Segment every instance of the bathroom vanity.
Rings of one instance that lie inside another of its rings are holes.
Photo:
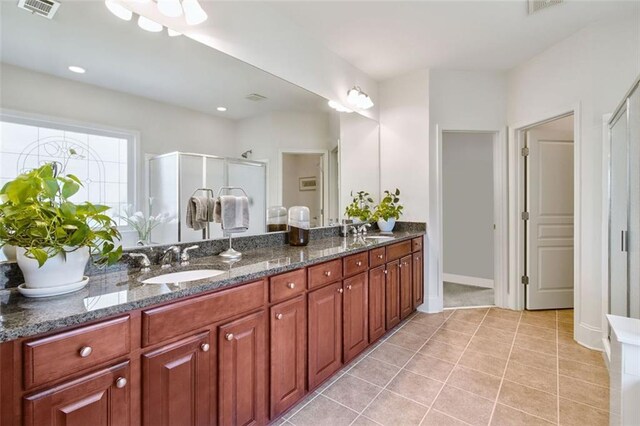
[[[141,285],[144,278],[161,272],[156,268],[146,273],[122,271],[93,276],[89,288],[73,294],[45,300],[25,300],[13,290],[3,290],[0,356],[0,425],[104,424],[185,425],[224,425],[269,424],[338,371],[415,310],[423,301],[423,231],[396,232],[391,240],[328,237],[312,241],[307,247],[271,246],[246,252],[243,260],[216,277],[184,284]],[[195,259],[189,268],[209,267],[220,259],[205,256]]]

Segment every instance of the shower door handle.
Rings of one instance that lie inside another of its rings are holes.
[[[628,249],[626,242],[626,231],[622,230],[621,233],[621,250],[622,252],[626,252]]]

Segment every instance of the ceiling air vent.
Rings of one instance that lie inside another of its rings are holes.
[[[47,18],[52,19],[59,7],[60,3],[56,1],[50,0],[18,0],[18,7],[33,13]]]
[[[532,14],[541,10],[552,6],[557,5],[563,2],[563,0],[528,0],[528,14]]]
[[[253,93],[246,96],[246,99],[257,102],[260,101],[266,100],[268,98],[264,96],[256,93]]]

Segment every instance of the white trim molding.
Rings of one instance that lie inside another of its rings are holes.
[[[469,276],[459,275],[455,274],[443,273],[443,282],[448,282],[452,283],[472,286],[486,288],[494,288],[494,280],[490,279]]]

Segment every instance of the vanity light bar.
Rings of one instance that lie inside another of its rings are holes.
[[[198,25],[206,20],[208,16],[197,0],[183,0],[182,3],[178,0],[157,0],[156,6],[162,15],[172,18],[179,18],[184,14],[185,20],[188,25]],[[105,0],[105,5],[111,13],[123,20],[130,21],[133,17],[133,12],[125,7],[121,0]],[[164,27],[159,23],[144,16],[140,15],[138,19],[138,26],[146,31],[155,32],[161,32]],[[168,33],[171,37],[181,35],[181,33],[167,27]]]

